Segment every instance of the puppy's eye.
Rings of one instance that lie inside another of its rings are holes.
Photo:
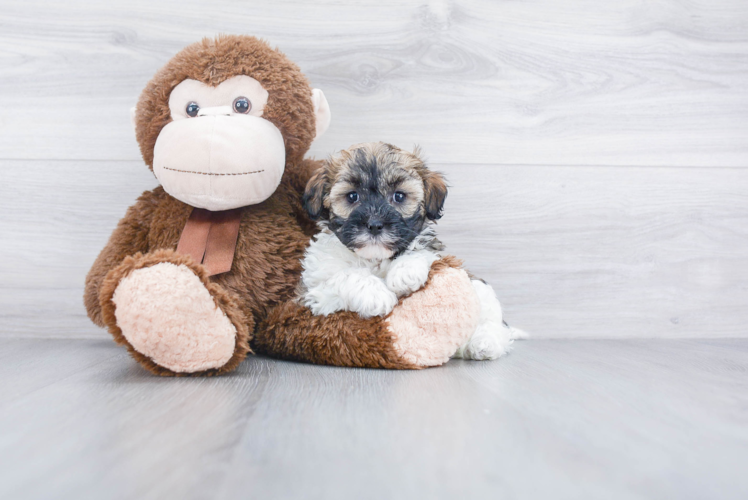
[[[245,97],[241,96],[236,98],[233,102],[233,108],[234,112],[242,114],[247,114],[251,109],[251,102]]]
[[[194,101],[189,103],[188,104],[185,109],[186,113],[189,117],[196,117],[200,108],[198,104]]]
[[[393,198],[394,202],[398,203],[402,203],[405,199],[406,198],[406,194],[402,192],[395,192],[393,196]]]
[[[346,197],[347,201],[352,204],[357,202],[359,198],[358,193],[354,191],[347,194]]]

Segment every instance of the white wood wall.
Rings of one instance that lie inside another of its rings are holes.
[[[420,143],[433,167],[447,173],[452,186],[440,232],[451,250],[496,287],[511,323],[529,330],[536,338],[589,337],[748,337],[748,163],[748,4],[745,0],[495,1],[210,1],[1,1],[0,6],[0,166],[5,177],[0,187],[0,336],[91,337],[106,335],[87,321],[81,300],[84,275],[128,205],[156,182],[140,160],[128,113],[150,76],[184,45],[218,33],[242,33],[265,37],[299,64],[315,86],[325,90],[334,118],[328,133],[314,144],[312,154],[320,157],[359,141],[384,140],[406,147]]]

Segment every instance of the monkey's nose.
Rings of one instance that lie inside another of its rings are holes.
[[[224,115],[232,115],[232,110],[231,106],[216,106],[214,107],[210,107],[200,108],[196,116]]]
[[[367,223],[367,227],[370,233],[375,236],[381,233],[385,224],[379,219],[371,217]]]

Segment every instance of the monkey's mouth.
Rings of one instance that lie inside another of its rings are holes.
[[[252,171],[231,173],[218,173],[204,172],[184,170],[175,169],[164,166],[162,168],[166,170],[183,173],[212,176],[237,176],[255,174],[261,173],[265,171],[264,169]]]

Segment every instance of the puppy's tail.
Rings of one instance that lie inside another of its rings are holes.
[[[524,340],[529,339],[530,335],[525,331],[518,328],[512,327],[504,321],[503,323],[506,328],[510,331],[511,339],[514,340]]]

